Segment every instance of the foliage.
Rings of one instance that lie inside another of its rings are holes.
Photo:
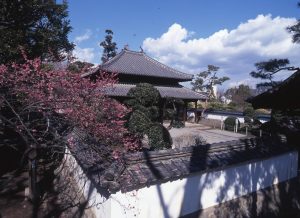
[[[172,121],[170,126],[174,128],[181,128],[185,127],[185,125],[183,121],[179,120],[174,120]]]
[[[237,110],[238,105],[234,102],[230,102],[227,106],[228,109],[231,110]]]
[[[243,115],[249,117],[253,118],[255,115],[255,111],[253,107],[252,106],[248,106],[247,109],[246,107],[243,113]]]
[[[105,29],[106,37],[105,35],[105,40],[100,43],[100,46],[103,47],[103,53],[101,59],[103,64],[109,60],[113,57],[116,56],[117,52],[117,46],[115,42],[113,42],[113,31],[108,29],[106,31]]]
[[[267,80],[267,82],[264,82],[257,84],[257,88],[264,87],[274,87],[279,84],[279,81],[274,81],[274,74],[282,70],[295,70],[295,68],[293,67],[288,67],[289,63],[290,63],[288,59],[269,59],[271,60],[255,63],[256,71],[254,71],[250,72],[250,75],[255,78],[259,78],[263,80]]]
[[[146,114],[139,110],[134,110],[131,115],[127,123],[129,131],[136,134],[141,137],[143,137],[144,134],[149,128],[151,124],[151,120],[149,118]]]
[[[29,60],[24,53],[24,61],[22,64],[0,65],[0,137],[4,143],[0,142],[1,146],[11,147],[22,153],[23,157],[19,159],[29,161],[30,171],[34,171],[38,169],[39,163],[45,163],[43,158],[47,158],[52,165],[56,164],[56,157],[64,152],[66,142],[64,137],[75,127],[96,138],[112,150],[125,152],[123,151],[136,149],[135,138],[130,138],[127,131],[124,126],[124,117],[129,111],[125,106],[105,96],[101,90],[112,85],[116,82],[115,78],[109,74],[101,73],[95,82],[88,79],[81,78],[80,74],[75,74],[67,70],[44,68],[40,59]],[[100,148],[92,144],[93,150],[98,153],[102,158],[107,158]],[[68,140],[69,146],[73,146],[72,139]],[[32,195],[37,197],[36,192],[31,191]],[[111,152],[112,157],[115,153]]]
[[[74,45],[68,41],[68,34],[71,30],[68,18],[67,3],[57,4],[53,1],[23,0],[22,1],[12,0],[1,0],[0,5],[0,64],[3,64],[22,61],[23,59],[20,47],[26,50],[29,59],[40,57],[43,60],[54,60],[52,61],[62,60],[68,52],[72,51]]]
[[[142,139],[146,134],[148,137],[150,149],[158,149],[169,148],[172,143],[170,141],[170,137],[167,129],[162,125],[158,123],[160,118],[159,113],[159,106],[161,99],[159,91],[150,84],[142,83],[133,88],[129,90],[128,95],[131,99],[125,102],[133,110],[127,122],[128,130],[142,141]]]
[[[255,64],[256,70],[251,72],[250,75],[255,78],[259,78],[263,80],[267,80],[267,82],[265,82],[257,84],[257,88],[265,87],[272,88],[279,84],[281,82],[279,81],[274,81],[274,74],[282,70],[287,70],[292,71],[299,70],[299,68],[298,67],[288,66],[290,64],[288,59],[271,59],[268,61],[259,62]],[[293,25],[287,28],[288,31],[293,34],[293,42],[296,43],[300,43],[300,20],[298,20],[295,25]],[[298,2],[298,7],[300,7],[300,2]]]
[[[147,131],[147,136],[148,134],[150,148],[153,150],[158,150],[171,148],[172,142],[172,140],[169,131],[161,124],[157,123],[153,123]]]
[[[213,101],[209,103],[208,106],[209,109],[220,110],[225,110],[226,109],[226,105],[225,105],[220,102],[216,101]]]
[[[67,68],[67,70],[72,72],[77,73],[87,72],[90,68],[94,66],[94,64],[86,62],[79,61],[75,61],[75,62],[70,63]]]
[[[236,124],[236,121],[237,117],[231,116],[230,116],[226,118],[224,122],[225,126],[225,129],[228,130],[233,131]],[[240,126],[240,121],[238,121],[238,129]]]
[[[225,92],[225,96],[231,99],[231,105],[234,104],[236,104],[235,105],[234,109],[243,111],[247,106],[248,108],[249,103],[245,102],[245,100],[252,96],[251,90],[249,86],[241,84],[237,87],[230,88]]]
[[[182,99],[170,98],[166,98],[166,102],[167,110],[165,111],[164,118],[169,119],[171,120],[169,128],[170,127],[177,128],[181,128],[185,126],[184,122],[181,120],[179,120],[179,113],[180,107],[183,107],[185,103],[184,102]]]
[[[296,43],[300,43],[300,20],[298,19],[296,23],[293,25],[289,27],[288,26],[288,31],[293,34],[293,42]],[[300,7],[300,2],[298,2],[298,7]]]
[[[128,95],[130,97],[136,101],[133,104],[141,105],[145,107],[149,107],[158,105],[160,101],[160,95],[159,91],[150,84],[146,83],[140,83],[134,88],[129,90]]]
[[[244,112],[243,112],[245,124],[249,124],[247,125],[252,126],[253,123],[255,118],[255,111],[253,107],[249,105],[247,108],[245,108]]]
[[[212,65],[208,65],[208,69],[205,71],[199,73],[191,84],[193,86],[192,89],[196,91],[204,91],[208,92],[208,95],[209,99],[215,99],[216,97],[214,94],[213,87],[216,85],[221,85],[226,81],[230,79],[227,77],[218,77],[217,74],[219,69],[220,68]]]
[[[22,136],[28,145],[36,144],[38,146],[43,143],[45,139],[42,135],[51,129],[55,132],[56,123],[57,119],[65,121],[69,126],[76,126],[96,137],[103,142],[116,146],[123,145],[123,139],[122,134],[126,131],[123,126],[124,122],[123,118],[128,111],[124,106],[106,96],[97,88],[102,87],[107,87],[116,82],[115,79],[108,74],[102,73],[96,82],[92,83],[90,80],[81,78],[79,74],[74,74],[66,70],[44,70],[41,66],[41,59],[30,60],[25,57],[25,64],[15,64],[9,67],[2,65],[0,73],[1,100],[1,119],[5,124],[13,129]],[[47,129],[35,125],[38,121],[43,122],[48,121],[41,125]]]

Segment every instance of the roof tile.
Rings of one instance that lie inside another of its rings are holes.
[[[211,170],[215,170],[223,167],[227,167],[239,163],[261,159],[284,153],[292,150],[285,142],[279,141],[275,141],[272,139],[248,139],[199,146],[177,149],[173,149],[158,151],[147,151],[129,154],[125,155],[122,160],[119,160],[118,164],[111,164],[107,167],[98,167],[99,171],[90,171],[89,168],[93,168],[96,164],[101,162],[94,159],[92,160],[87,160],[85,154],[80,155],[79,151],[83,152],[90,147],[85,140],[77,139],[75,145],[69,149],[78,153],[75,154],[79,163],[87,174],[100,188],[108,190],[108,192],[113,193],[120,190],[124,192],[130,191],[158,183],[170,181],[185,177],[194,173],[202,173]],[[107,178],[103,175],[108,175],[107,172],[116,174]],[[94,164],[89,163],[95,160]],[[72,137],[77,137],[73,133]],[[83,164],[87,162],[89,164]]]
[[[176,79],[180,81],[189,81],[193,79],[193,75],[184,73],[181,72],[165,65],[148,56],[143,52],[139,52],[131,51],[123,49],[120,53],[110,60],[104,64],[100,65],[99,69],[105,71],[122,74],[135,75],[147,76],[165,78],[169,78]]]
[[[208,98],[205,94],[196,92],[184,87],[180,86],[176,87],[160,86],[153,86],[159,91],[162,98],[175,98],[180,99],[203,100]],[[112,87],[107,88],[103,91],[109,96],[126,97],[130,89],[135,87],[137,85],[129,84],[116,84]]]

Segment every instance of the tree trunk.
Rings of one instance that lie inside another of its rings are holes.
[[[37,153],[36,149],[33,145],[31,148],[31,150],[28,154],[28,159],[29,177],[29,196],[30,200],[34,203],[36,203],[38,199],[39,194],[38,196],[37,181],[37,163],[36,159]]]

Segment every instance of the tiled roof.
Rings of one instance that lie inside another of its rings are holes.
[[[201,99],[207,99],[207,96],[204,94],[196,92],[184,87],[178,86],[179,87],[159,86],[153,86],[158,89],[162,98],[167,98],[167,97],[171,98],[186,99],[200,100]],[[126,96],[130,89],[135,87],[137,85],[127,84],[115,84],[112,88],[108,88],[104,90],[107,95],[112,96],[117,96],[122,97]]]
[[[104,161],[86,156],[86,151],[81,156],[80,152],[76,152],[77,160],[94,184],[101,190],[107,190],[108,193],[114,193],[120,190],[126,192],[153,185],[183,178],[195,173],[201,173],[222,168],[249,161],[268,158],[272,156],[279,155],[291,151],[291,149],[284,141],[265,140],[252,138],[229,142],[188,147],[177,149],[172,149],[156,151],[147,151],[128,154],[124,156],[114,163],[110,163],[108,167],[103,167]],[[83,137],[78,137],[78,133],[71,133],[75,142],[70,149],[71,151],[88,150],[92,148]],[[93,162],[95,163],[83,164],[86,162]]]
[[[300,70],[296,72],[281,83],[277,86],[265,92],[247,100],[247,101],[251,103],[255,109],[260,108],[284,109],[293,109],[300,108]]]
[[[107,62],[99,66],[99,70],[100,69],[104,71],[122,74],[134,75],[147,76],[165,78],[176,79],[179,81],[189,81],[193,79],[193,75],[184,73],[167,66],[159,62],[148,56],[143,52],[136,52],[123,49],[120,53],[113,58]]]

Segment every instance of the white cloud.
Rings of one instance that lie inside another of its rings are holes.
[[[73,52],[74,57],[80,60],[81,61],[83,61],[93,63],[95,57],[95,53],[94,48],[81,48],[78,46],[76,46]]]
[[[86,40],[90,39],[90,38],[92,34],[91,30],[89,29],[87,29],[85,33],[82,35],[75,37],[75,43],[79,43]]]
[[[146,52],[164,63],[184,71],[192,73],[196,73],[206,68],[207,64],[212,64],[221,67],[223,74],[231,78],[227,85],[239,84],[246,81],[250,84],[257,83],[249,75],[250,71],[254,70],[254,63],[272,58],[289,58],[292,64],[300,66],[300,45],[292,43],[290,33],[286,32],[286,27],[291,25],[297,20],[294,18],[273,17],[270,15],[258,15],[255,19],[251,19],[246,22],[241,24],[232,30],[225,29],[217,31],[207,38],[192,38],[193,32],[186,29],[179,24],[175,23],[169,27],[168,31],[157,38],[146,38],[143,43],[143,47]]]

